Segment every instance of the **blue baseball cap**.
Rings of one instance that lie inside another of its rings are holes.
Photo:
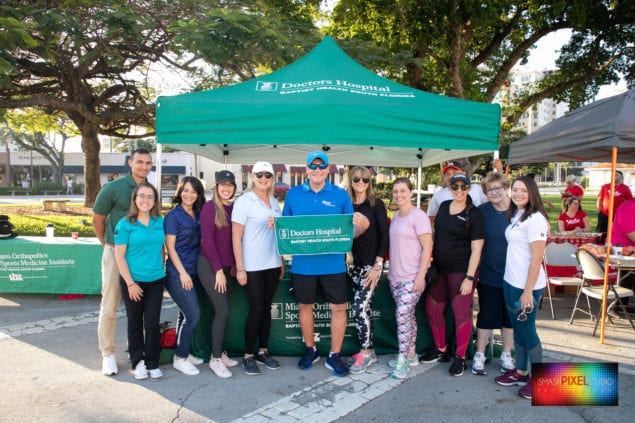
[[[326,153],[321,150],[316,150],[312,152],[307,156],[306,165],[310,165],[315,159],[320,159],[322,160],[324,164],[329,164],[328,155],[327,157]]]

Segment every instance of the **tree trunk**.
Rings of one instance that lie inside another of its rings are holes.
[[[84,206],[91,207],[94,205],[96,197],[101,188],[100,175],[100,146],[97,129],[88,123],[80,129],[82,137],[82,150],[84,154],[84,179],[85,183],[84,198]]]

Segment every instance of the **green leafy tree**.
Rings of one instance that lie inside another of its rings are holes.
[[[35,109],[22,109],[24,110],[10,112],[5,115],[6,124],[13,143],[18,146],[21,150],[37,152],[51,164],[53,181],[61,186],[64,182],[64,153],[68,139],[79,134],[79,132],[73,123],[64,115],[47,114]]]
[[[181,52],[187,57],[192,57],[190,70],[197,76],[195,90],[208,89],[249,80],[268,72],[281,68],[295,60],[313,47],[320,40],[321,35],[313,22],[320,17],[319,8],[320,0],[246,0],[241,1],[217,2],[209,8],[204,16],[195,16],[188,19],[181,19],[170,28],[175,33],[173,49]],[[194,58],[203,60],[206,66],[199,66]]]
[[[562,48],[557,63],[559,69],[550,73],[541,81],[503,102],[503,132],[512,128],[526,109],[546,98],[569,102],[571,108],[576,108],[595,95],[601,85],[618,81],[621,73],[632,87],[635,76],[635,3],[623,1],[599,1],[577,0],[544,2],[531,0],[519,1],[496,0],[430,1],[406,0],[340,0],[334,10],[328,32],[342,41],[347,51],[365,65],[384,75],[418,89],[459,98],[490,102],[500,98],[509,83],[510,71],[516,63],[525,61],[539,40],[558,30],[569,29],[573,34],[569,43]]]
[[[64,114],[75,124],[81,134],[85,165],[85,205],[91,206],[100,188],[99,134],[128,138],[142,138],[152,134],[151,130],[143,134],[131,133],[132,125],[153,128],[154,104],[148,99],[149,92],[140,81],[151,63],[169,59],[166,52],[172,38],[166,28],[184,11],[179,2],[167,2],[160,0],[108,1],[86,0],[31,1],[9,0],[0,5],[0,82],[0,109],[36,108],[49,114]]]

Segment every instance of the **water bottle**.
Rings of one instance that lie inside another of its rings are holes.
[[[46,226],[46,237],[49,238],[53,238],[54,236],[54,226],[52,223],[48,223]]]

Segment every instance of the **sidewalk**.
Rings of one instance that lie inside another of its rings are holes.
[[[554,362],[619,361],[619,407],[534,407],[516,394],[517,389],[497,386],[492,379],[499,373],[494,363],[487,364],[487,376],[474,376],[468,369],[462,377],[449,377],[446,363],[416,366],[405,381],[392,379],[386,364],[392,356],[381,356],[379,363],[363,375],[335,378],[324,366],[324,356],[309,372],[297,369],[297,357],[279,357],[283,367],[275,372],[263,368],[260,376],[247,376],[240,367],[233,368],[234,378],[223,380],[216,378],[205,364],[199,376],[189,377],[174,371],[170,365],[160,366],[166,375],[160,380],[136,381],[132,376],[125,352],[126,334],[124,311],[120,308],[117,328],[118,362],[120,373],[114,377],[105,377],[100,373],[101,359],[97,349],[96,330],[99,296],[90,296],[71,301],[59,301],[57,296],[0,294],[0,372],[3,376],[3,394],[0,398],[2,421],[166,422],[173,421],[196,422],[299,422],[444,421],[510,421],[519,422],[540,420],[564,422],[618,422],[631,421],[635,411],[635,333],[626,320],[618,319],[615,325],[607,325],[605,344],[591,336],[593,324],[581,316],[570,326],[568,322],[574,296],[559,294],[555,297],[558,320],[551,320],[547,304],[539,311],[538,330],[543,342],[546,360]],[[174,320],[177,306],[166,296],[162,312],[162,320]]]

